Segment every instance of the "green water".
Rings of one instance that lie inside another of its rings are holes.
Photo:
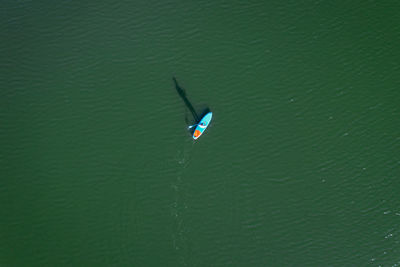
[[[400,4],[395,1],[283,1],[205,1],[171,1],[93,1],[89,3],[73,1],[3,1],[1,11],[0,84],[0,266],[400,266],[400,205],[399,190],[400,158],[399,109],[400,99]],[[198,113],[209,107],[214,115],[212,124],[198,141],[194,142],[185,128],[194,120],[176,91],[172,79],[175,75]]]

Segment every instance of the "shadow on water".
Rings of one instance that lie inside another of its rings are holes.
[[[180,86],[179,85],[175,77],[173,77],[173,80],[175,84],[175,87],[178,93],[183,100],[188,109],[190,110],[193,116],[195,123],[195,124],[199,122],[203,116],[209,112],[210,112],[210,109],[208,107],[203,110],[200,117],[198,115],[190,102],[187,97],[186,94],[185,90]],[[189,124],[187,120],[185,122]],[[194,130],[193,128],[192,130]]]

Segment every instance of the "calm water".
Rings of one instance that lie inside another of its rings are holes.
[[[400,266],[400,129],[399,124],[400,104],[400,4],[395,1],[320,2],[277,1],[266,4],[261,1],[206,1],[175,1],[128,1],[83,3],[75,1],[3,1],[1,10],[0,83],[0,266]],[[174,87],[172,76],[177,78],[198,113],[208,107],[215,113],[212,124],[196,143],[185,128],[194,121]]]

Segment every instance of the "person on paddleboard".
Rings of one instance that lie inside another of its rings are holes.
[[[206,128],[207,127],[205,123],[203,122],[199,124],[199,127],[204,128]]]

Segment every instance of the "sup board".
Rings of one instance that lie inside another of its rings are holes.
[[[205,115],[204,115],[198,124],[193,133],[193,139],[195,140],[199,138],[204,132],[205,130],[208,126],[209,125],[212,118],[212,112],[210,112]]]

